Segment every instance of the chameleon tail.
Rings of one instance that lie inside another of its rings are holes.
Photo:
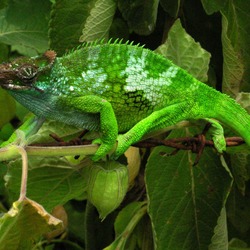
[[[222,96],[220,95],[220,100],[219,102],[217,98],[216,103],[218,103],[218,107],[215,103],[215,107],[216,113],[213,117],[231,128],[241,136],[250,147],[250,116],[245,109],[240,106],[236,101],[227,96],[227,95],[223,94]],[[218,96],[215,97],[218,98]]]

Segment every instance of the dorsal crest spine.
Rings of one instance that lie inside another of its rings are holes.
[[[87,42],[81,44],[65,53],[65,55],[68,55],[72,53],[77,50],[79,50],[85,48],[89,48],[94,47],[100,45],[111,45],[109,46],[116,45],[121,45],[134,46],[140,48],[142,48],[146,45],[141,45],[140,43],[134,44],[134,41],[129,41],[128,39],[125,43],[124,40],[119,38],[115,39],[114,38],[110,38],[107,42],[106,39],[100,39],[95,41]]]

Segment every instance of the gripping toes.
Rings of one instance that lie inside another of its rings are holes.
[[[114,143],[107,143],[102,141],[102,139],[98,138],[100,139],[94,139],[96,140],[92,141],[92,144],[100,144],[100,145],[97,151],[96,152],[91,158],[93,161],[97,161],[100,160],[105,157],[111,152],[113,147],[114,147]]]
[[[118,135],[117,142],[117,147],[114,153],[112,154],[111,158],[115,160],[119,158],[122,154],[124,154],[129,147],[131,145],[128,143],[126,143],[126,139],[125,135]]]

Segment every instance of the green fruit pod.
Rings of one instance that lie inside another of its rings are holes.
[[[98,209],[99,215],[101,219],[105,219],[106,216],[117,208],[125,197],[128,187],[128,170],[126,166],[114,161],[106,161],[108,162],[94,163],[90,170],[89,181],[87,189],[88,200]]]

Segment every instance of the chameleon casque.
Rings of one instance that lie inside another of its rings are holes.
[[[244,109],[231,98],[202,83],[164,57],[140,46],[135,46],[128,43],[124,44],[120,42],[108,43],[91,43],[73,51],[61,57],[57,57],[54,51],[48,51],[40,57],[26,58],[19,58],[9,63],[5,63],[0,66],[0,85],[5,89],[19,102],[39,117],[57,120],[77,127],[100,132],[100,138],[93,142],[100,145],[92,160],[99,160],[109,153],[118,141],[116,150],[113,154],[115,158],[123,154],[130,145],[138,141],[146,134],[168,128],[184,120],[193,120],[213,118],[225,124],[242,136],[248,145],[250,145],[250,117]]]

